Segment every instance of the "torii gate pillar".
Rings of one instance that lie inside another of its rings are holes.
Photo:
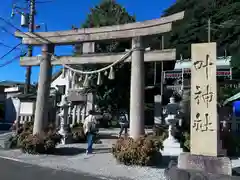
[[[145,92],[145,85],[144,80],[145,82],[144,69],[144,52],[145,50],[143,46],[142,37],[134,37],[132,40],[132,47],[134,50],[132,53],[131,69],[131,73],[130,104],[130,137],[134,138],[135,139],[139,138],[142,135],[144,135],[144,108],[145,96],[144,98]]]
[[[51,58],[53,53],[54,53],[54,45],[50,44],[46,45],[43,45],[42,50],[42,59],[40,63],[40,71],[38,85],[37,98],[36,102],[34,126],[33,130],[33,134],[37,134],[41,132],[47,120],[48,103],[50,87],[52,74]]]

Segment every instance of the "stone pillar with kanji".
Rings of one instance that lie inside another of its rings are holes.
[[[191,49],[192,60],[191,75],[191,104],[190,147],[190,153],[182,153],[178,158],[178,168],[184,170],[188,170],[201,171],[201,173],[205,174],[209,173],[216,174],[232,175],[231,162],[229,158],[225,156],[225,152],[222,148],[222,144],[220,140],[220,129],[217,112],[217,90],[216,67],[216,63],[217,47],[216,43],[201,43],[199,44],[192,44]]]

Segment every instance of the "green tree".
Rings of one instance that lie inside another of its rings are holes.
[[[185,10],[185,16],[183,20],[174,23],[172,32],[166,37],[166,41],[168,47],[177,47],[177,57],[179,57],[181,53],[185,58],[190,57],[190,45],[193,43],[207,42],[208,38],[207,27],[209,17],[211,20],[211,40],[217,42],[218,46],[218,55],[224,56],[225,49],[229,53],[227,54],[234,55],[240,53],[240,46],[239,42],[240,38],[240,2],[235,0],[206,0],[202,1],[196,0],[178,0],[177,2],[167,9],[165,11],[164,16],[165,16],[181,11]],[[239,57],[232,60],[233,67],[236,64],[239,68]]]
[[[103,79],[103,84],[99,86],[96,86],[97,76],[93,76],[92,80],[94,82],[90,88],[96,92],[96,102],[101,110],[106,110],[112,112],[116,110],[121,108],[128,109],[129,105],[130,79],[130,63],[125,63],[119,65],[115,67],[115,80],[109,80],[106,76],[102,75]],[[135,17],[128,14],[125,8],[120,5],[113,0],[103,0],[100,4],[91,9],[91,11],[86,20],[84,24],[82,24],[82,28],[88,28],[105,26],[114,25],[124,24],[126,23],[135,22]],[[113,52],[123,52],[131,47],[130,41],[120,41],[112,40],[110,41],[99,42],[95,44],[96,48],[96,52],[106,53]],[[82,69],[88,70],[98,69],[107,65],[100,64],[93,64],[91,65],[82,65]],[[79,55],[78,50],[78,46],[76,49],[76,55]]]
[[[218,102],[221,104],[226,100],[232,96],[233,96],[238,93],[240,92],[240,88],[236,88],[224,87],[220,87],[218,90]]]

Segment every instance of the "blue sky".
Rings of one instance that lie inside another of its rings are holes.
[[[65,30],[70,29],[72,25],[78,26],[79,27],[85,20],[90,8],[91,8],[98,4],[102,0],[52,0],[52,2],[46,3],[41,3],[37,4],[36,24],[44,23],[47,25],[48,31]],[[124,6],[130,14],[136,15],[137,21],[140,21],[152,19],[160,17],[164,9],[168,8],[172,4],[177,0],[117,0],[117,2]],[[1,65],[19,55],[21,51],[20,49],[13,52],[9,55],[3,59],[0,59],[0,81],[5,80],[24,81],[25,77],[25,68],[19,65],[19,59],[17,59],[12,63],[6,66],[1,67]],[[16,30],[11,27],[7,26],[4,22],[0,21],[0,53],[0,57],[11,49],[2,45],[1,44],[2,43],[11,47],[12,47],[20,43],[20,40],[11,35]],[[16,2],[20,6],[24,6],[25,0],[2,0],[0,7],[0,16],[8,20],[16,26],[20,28],[20,16],[16,15],[13,19],[10,18],[11,12],[12,2]],[[63,47],[55,49],[57,54],[68,54],[73,50],[69,47]],[[36,82],[38,78],[39,67],[34,67],[32,74],[32,82]],[[39,54],[39,49],[34,49],[34,55]],[[4,32],[1,27],[7,27],[8,33]],[[27,31],[27,29],[20,29],[23,31]],[[38,1],[48,1],[46,0],[35,0]],[[44,31],[43,27],[40,31]],[[54,71],[58,70],[54,67]]]

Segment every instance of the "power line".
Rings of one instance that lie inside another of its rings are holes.
[[[24,32],[10,22],[8,21],[4,18],[0,16],[0,20],[4,21],[4,22],[18,31],[22,33],[30,38],[32,38],[40,42],[41,42],[40,40],[35,37],[33,37],[30,35]],[[39,38],[41,38],[43,40],[49,42],[47,43],[51,43],[51,41],[43,37],[38,34],[33,34]],[[61,37],[65,37],[72,36],[72,34],[64,34],[66,35],[61,35]],[[52,37],[59,37],[59,35],[54,35],[50,36],[47,36],[51,38]],[[77,33],[74,35],[79,35],[84,33]]]
[[[4,26],[0,26],[0,29],[2,29],[2,32],[6,32],[6,33],[10,34],[10,35],[15,37],[14,33],[11,32],[7,30]]]
[[[0,16],[0,20],[4,21],[4,22],[13,28],[27,36],[27,37],[35,39],[36,41],[43,42],[35,37],[32,37],[32,36],[24,32],[20,29],[4,18]],[[45,38],[37,34],[33,34],[36,36],[39,38],[40,38],[45,41],[47,41],[50,45],[52,42]]]
[[[12,63],[16,60],[22,56],[18,56],[2,64],[0,64],[0,68],[4,67]]]
[[[41,42],[41,41],[34,37],[33,37],[30,35],[24,32],[16,26],[9,21],[4,18],[0,16],[0,20],[1,20],[11,27],[27,36],[30,38],[33,38],[38,41]],[[34,34],[37,36],[39,37],[37,38],[41,38],[45,41],[48,41],[50,44],[51,42],[43,37],[39,36],[41,35]],[[5,29],[7,28],[1,27],[0,28],[3,28],[3,30],[7,30]],[[12,35],[15,37],[15,36],[13,33]],[[9,30],[8,32],[10,33]]]
[[[15,47],[13,47],[8,45],[2,42],[0,42],[0,46],[6,47],[7,48],[11,48],[11,49]],[[15,48],[21,50],[21,48],[17,48],[19,47]]]
[[[12,59],[2,64],[0,64],[0,68],[4,67],[12,63],[19,58],[23,56],[24,55],[19,55],[17,56],[16,56]],[[25,54],[26,54],[26,53],[25,52]]]
[[[1,60],[7,56],[8,55],[19,47],[22,43],[20,43],[15,46],[10,50],[2,56],[0,57],[0,61]]]
[[[56,1],[54,0],[39,0],[37,1],[35,2],[40,4],[43,3],[48,3]],[[28,3],[29,0],[24,0],[25,1],[23,2],[23,0],[16,0],[12,0],[12,4],[20,3],[24,3]]]
[[[29,11],[28,19],[27,16],[23,16],[27,22],[29,32],[32,33],[34,32],[35,24],[35,17],[36,11],[35,7],[36,1],[34,0],[28,0],[24,2],[29,3],[29,7],[27,8]],[[28,93],[31,81],[31,66],[27,66],[29,67],[26,67],[25,82],[24,93]],[[7,24],[17,30],[21,32],[23,32],[20,29],[4,18],[2,17],[0,17],[0,20],[4,21]],[[32,56],[33,51],[33,47],[32,45],[28,45],[28,51],[27,56],[30,57]],[[15,8],[20,8],[15,6],[13,7],[14,9],[12,10],[15,10]],[[22,14],[21,12],[18,13]],[[20,9],[22,9],[21,7]],[[13,2],[14,4],[14,1]]]
[[[41,4],[44,3],[49,3],[55,1],[53,0],[48,0],[44,1],[37,1],[35,2]]]
[[[16,30],[24,34],[25,35],[29,36],[27,37],[32,37],[30,36],[21,30],[10,22],[4,18],[0,16],[0,20],[1,20],[6,23],[6,24],[10,26]],[[6,28],[2,26],[1,28],[0,26],[0,28],[4,30],[4,31],[9,33],[15,37],[16,36],[12,33],[8,31],[7,30]]]
[[[4,18],[0,16],[0,20],[4,21],[4,22],[13,28],[21,32],[23,32],[21,30],[10,22],[8,21]]]

